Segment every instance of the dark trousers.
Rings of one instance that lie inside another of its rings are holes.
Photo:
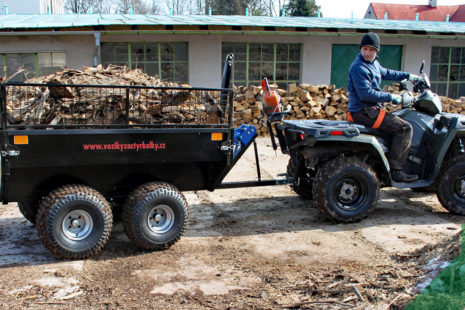
[[[390,113],[386,112],[384,119],[380,126],[377,130],[392,137],[392,143],[390,149],[389,156],[390,168],[393,169],[403,170],[403,166],[406,161],[411,143],[413,134],[413,128],[408,122]],[[380,107],[376,106],[372,106],[370,107],[366,107],[359,112],[350,112],[355,122],[371,128],[378,117]]]

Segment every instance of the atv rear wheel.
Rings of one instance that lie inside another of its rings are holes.
[[[189,218],[189,213],[188,204],[184,196],[178,189],[171,185],[166,183],[148,183],[137,188],[129,197],[123,208],[122,217],[124,230],[128,237],[139,247],[145,249],[166,249],[178,241],[186,230]]]
[[[110,205],[102,195],[94,189],[83,185],[68,185],[51,192],[40,204],[36,219],[36,225],[39,237],[43,245],[57,257],[64,259],[82,259],[91,257],[97,254],[104,246],[108,240],[112,229],[112,215]]]
[[[462,155],[454,158],[444,166],[440,173],[436,187],[436,194],[442,206],[452,213],[460,215],[465,215],[465,156]]]
[[[290,185],[294,192],[303,198],[308,199],[313,199],[312,187],[313,189],[313,183],[310,179],[306,170],[304,158],[299,158],[291,157],[287,166],[287,176],[294,178]]]
[[[374,209],[377,203],[379,195],[379,183],[375,173],[369,165],[358,158],[352,157],[340,157],[329,161],[318,170],[313,187],[313,193],[317,206],[321,212],[334,221],[346,223],[356,222],[368,216]]]

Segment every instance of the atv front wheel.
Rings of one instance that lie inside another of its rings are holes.
[[[306,170],[305,163],[303,158],[299,158],[291,157],[287,166],[287,175],[293,179],[290,185],[294,192],[303,198],[308,199],[312,199],[313,197],[312,191],[313,183],[310,179]]]
[[[356,222],[368,216],[374,209],[377,203],[379,195],[379,183],[375,173],[371,167],[366,163],[359,159],[354,157],[340,157],[329,161],[318,170],[313,187],[313,193],[317,206],[321,212],[334,221],[346,223]]]
[[[442,206],[452,213],[460,215],[465,215],[465,156],[462,155],[455,158],[445,165],[440,173],[436,187],[436,194]]]

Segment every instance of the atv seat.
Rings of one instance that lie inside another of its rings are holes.
[[[365,134],[375,136],[378,140],[382,147],[385,153],[389,151],[388,147],[391,143],[391,138],[387,135],[383,134],[383,133],[376,129],[352,122],[348,121],[315,121],[316,124],[324,126],[331,126],[340,128],[347,127],[354,127],[358,129],[361,134]]]
[[[370,127],[363,126],[365,125],[358,124],[351,122],[346,122],[359,129],[360,133],[365,134],[376,136],[381,136],[382,138],[383,134],[378,130]]]
[[[348,121],[315,121],[314,123],[319,125],[331,127],[336,127],[340,128],[349,127],[354,127],[358,129],[361,134],[366,134],[375,136],[379,136],[383,137],[383,134],[379,131],[378,130],[373,128],[367,127],[363,125]]]

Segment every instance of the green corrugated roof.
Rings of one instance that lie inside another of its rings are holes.
[[[338,18],[296,17],[239,16],[175,15],[171,16],[157,15],[134,15],[112,14],[88,14],[76,15],[72,14],[58,15],[14,15],[0,15],[0,30],[19,29],[29,30],[34,29],[83,27],[127,25],[133,26],[138,25],[161,26],[165,25],[182,26],[240,26],[275,27],[277,31],[284,27],[293,27],[315,29],[326,29],[330,28],[343,29],[395,30],[400,31],[423,31],[431,33],[452,33],[461,34],[465,33],[465,23],[453,22],[435,22],[362,19]]]

